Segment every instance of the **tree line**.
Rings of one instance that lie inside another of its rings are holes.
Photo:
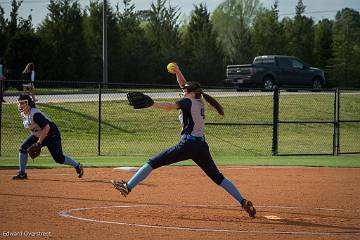
[[[312,18],[305,16],[306,8],[302,0],[298,0],[294,16],[280,19],[278,0],[275,0],[270,9],[264,8],[259,0],[224,0],[211,14],[208,10],[206,4],[195,5],[189,17],[182,20],[180,9],[166,0],[155,0],[150,6],[148,10],[136,11],[132,0],[124,0],[114,6],[106,5],[108,41],[108,78],[110,83],[123,83],[172,84],[173,80],[166,71],[166,63],[176,61],[182,68],[185,75],[190,80],[195,80],[205,85],[222,85],[225,77],[225,66],[229,64],[239,64],[250,63],[256,55],[280,54],[297,56],[310,65],[324,69],[331,87],[337,86],[360,87],[360,16],[358,10],[347,8],[341,9],[337,12],[334,20],[324,19],[315,23]],[[7,19],[3,8],[0,4],[0,57],[4,58],[10,71],[8,79],[21,79],[21,73],[26,63],[32,62],[36,65],[37,81],[75,81],[102,82],[102,33],[103,1],[91,0],[88,6],[82,8],[78,0],[50,0],[47,8],[49,12],[37,27],[33,27],[31,14],[26,19],[18,16],[23,0],[11,0],[11,11]]]

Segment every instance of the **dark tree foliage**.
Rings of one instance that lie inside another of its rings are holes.
[[[86,47],[86,43],[83,32],[83,14],[81,10],[79,2],[76,0],[51,0],[48,6],[49,13],[39,28],[39,35],[45,43],[43,55],[44,73],[46,76],[47,80],[64,81],[89,81],[88,68],[90,55]]]
[[[303,4],[302,0],[298,0],[298,3],[296,7],[296,14],[294,19],[285,18],[282,22],[284,29],[285,35],[285,39],[287,44],[286,49],[287,54],[299,57],[304,61],[310,64],[315,64],[314,55],[314,23],[312,19],[307,17],[303,15],[305,11],[305,7]]]
[[[192,12],[191,19],[184,37],[184,46],[186,58],[186,68],[185,72],[187,75],[188,80],[193,80],[205,84],[217,85],[221,84],[224,76],[223,71],[224,67],[223,60],[223,52],[217,41],[217,35],[213,28],[210,18],[210,14],[207,10],[206,6],[202,4],[195,6],[195,10]]]
[[[11,0],[11,7],[10,18],[6,19],[4,14],[5,14],[3,9],[0,5],[0,57],[4,57],[5,60],[9,69],[8,79],[21,79],[21,73],[27,62],[34,60],[39,55],[38,50],[40,46],[40,39],[36,35],[33,28],[32,23],[32,18],[30,14],[26,19],[19,17],[19,10],[23,2],[18,0]]]
[[[332,45],[333,41],[332,36],[332,31],[333,21],[327,20],[329,19],[325,19],[318,22],[318,23],[315,27],[315,39],[314,48],[315,62],[315,66],[316,66],[323,69],[328,65],[329,61],[332,57]]]
[[[275,1],[271,9],[263,9],[259,11],[254,20],[252,36],[253,36],[252,41],[254,48],[255,55],[264,55],[281,54],[285,54],[283,47],[285,43],[284,39],[284,35],[279,19],[278,1]]]
[[[4,53],[6,50],[8,42],[8,37],[6,32],[7,24],[7,19],[5,18],[5,14],[4,9],[3,9],[0,4],[0,53]],[[4,57],[2,56],[0,56],[0,57]]]
[[[238,31],[234,33],[232,37],[229,38],[232,48],[231,46],[230,54],[232,57],[232,62],[234,63],[238,63],[242,64],[249,63],[254,59],[255,55],[253,51],[252,38],[252,36],[250,28],[246,26],[243,20],[241,18],[239,26]]]
[[[166,64],[174,60],[181,66],[187,79],[199,81],[204,85],[220,85],[225,76],[225,65],[250,63],[256,55],[277,54],[295,55],[308,63],[326,70],[326,75],[332,87],[338,86],[359,87],[360,63],[360,20],[359,13],[356,9],[345,8],[337,13],[335,20],[324,19],[315,24],[312,18],[306,17],[306,7],[302,0],[298,0],[295,9],[296,13],[294,17],[286,17],[279,20],[279,1],[275,0],[271,9],[263,8],[259,0],[223,0],[211,15],[204,4],[195,5],[190,17],[180,22],[181,9],[171,6],[170,0],[155,0],[148,8],[137,12],[132,0],[122,0],[122,4],[117,3],[115,11],[108,1],[106,16],[108,33],[108,78],[110,83],[176,84],[174,77],[166,72]],[[62,81],[75,82],[82,81],[101,82],[103,74],[103,0],[90,0],[89,5],[81,9],[80,0],[49,0],[48,7],[49,13],[36,29],[32,24],[32,15],[22,19],[19,14],[24,0],[10,0],[11,10],[8,18],[0,4],[0,57],[4,57],[10,72],[9,79],[19,79],[27,62],[35,62],[37,81]]]
[[[145,30],[140,26],[141,22],[141,18],[138,12],[135,11],[135,5],[131,4],[131,0],[123,0],[124,7],[123,12],[119,13],[119,6],[117,12],[119,32],[121,37],[120,44],[121,51],[119,54],[119,59],[120,65],[118,65],[122,70],[121,82],[134,83],[151,83],[153,77],[152,74],[151,64],[152,60],[151,56],[153,55],[151,47],[145,36]]]
[[[12,37],[9,43],[6,54],[5,60],[12,63],[9,67],[10,68],[9,79],[18,80],[22,79],[22,73],[27,63],[32,62],[34,63],[37,74],[37,78],[41,78],[43,71],[42,67],[40,63],[41,55],[42,54],[41,49],[42,44],[41,39],[37,37],[34,33],[30,32],[17,32],[15,36]]]
[[[333,57],[330,61],[328,68],[329,77],[331,85],[336,86],[345,86],[360,87],[360,38],[360,17],[359,12],[349,8],[345,8],[338,12],[335,19],[333,27]]]
[[[103,60],[102,53],[103,55],[102,46],[103,37],[102,32],[103,25],[102,21],[103,15],[103,5],[101,1],[90,1],[90,5],[86,9],[83,24],[84,32],[84,36],[86,41],[86,45],[89,50],[90,54],[90,61],[89,65],[92,67],[88,69],[89,73],[89,80],[91,81],[102,82],[103,75],[102,71],[103,67]],[[110,30],[108,34],[113,34]],[[108,14],[108,20],[110,17]]]
[[[179,28],[179,8],[170,6],[166,7],[167,0],[157,0],[156,2],[151,4],[146,23],[145,28],[146,37],[152,49],[152,61],[150,67],[152,71],[151,75],[154,77],[152,81],[158,83],[173,83],[173,79],[169,77],[166,68],[167,63],[173,61],[181,62],[181,48],[180,35],[178,30]]]

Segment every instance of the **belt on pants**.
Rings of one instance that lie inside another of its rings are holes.
[[[204,136],[200,137],[194,136],[189,134],[185,134],[184,136],[183,134],[184,139],[188,140],[201,141],[205,141],[205,137]]]

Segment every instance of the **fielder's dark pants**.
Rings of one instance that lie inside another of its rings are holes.
[[[190,140],[183,137],[178,144],[165,150],[161,152],[155,156],[149,159],[148,164],[154,169],[158,168],[162,166],[168,165],[179,162],[184,160],[191,159],[205,172],[207,176],[211,178],[216,184],[220,185],[224,178],[223,174],[220,172],[215,164],[209,151],[209,147],[206,141],[196,140]]]
[[[44,140],[42,145],[47,147],[52,157],[55,161],[56,162],[60,164],[63,164],[65,160],[65,157],[62,150],[61,140],[61,136],[59,132],[56,133],[46,137]],[[22,144],[20,147],[19,151],[22,153],[27,153],[27,150],[30,146],[38,141],[38,137],[33,136],[35,135],[30,135]]]

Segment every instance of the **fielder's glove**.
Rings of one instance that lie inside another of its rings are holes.
[[[127,98],[129,102],[129,105],[133,106],[135,110],[136,109],[141,109],[151,107],[154,103],[153,99],[147,95],[144,94],[140,92],[130,92],[128,93],[127,94]]]
[[[41,146],[42,148],[41,144],[37,143],[35,143],[27,149],[27,151],[29,155],[32,159],[34,159],[40,155],[41,151]]]

